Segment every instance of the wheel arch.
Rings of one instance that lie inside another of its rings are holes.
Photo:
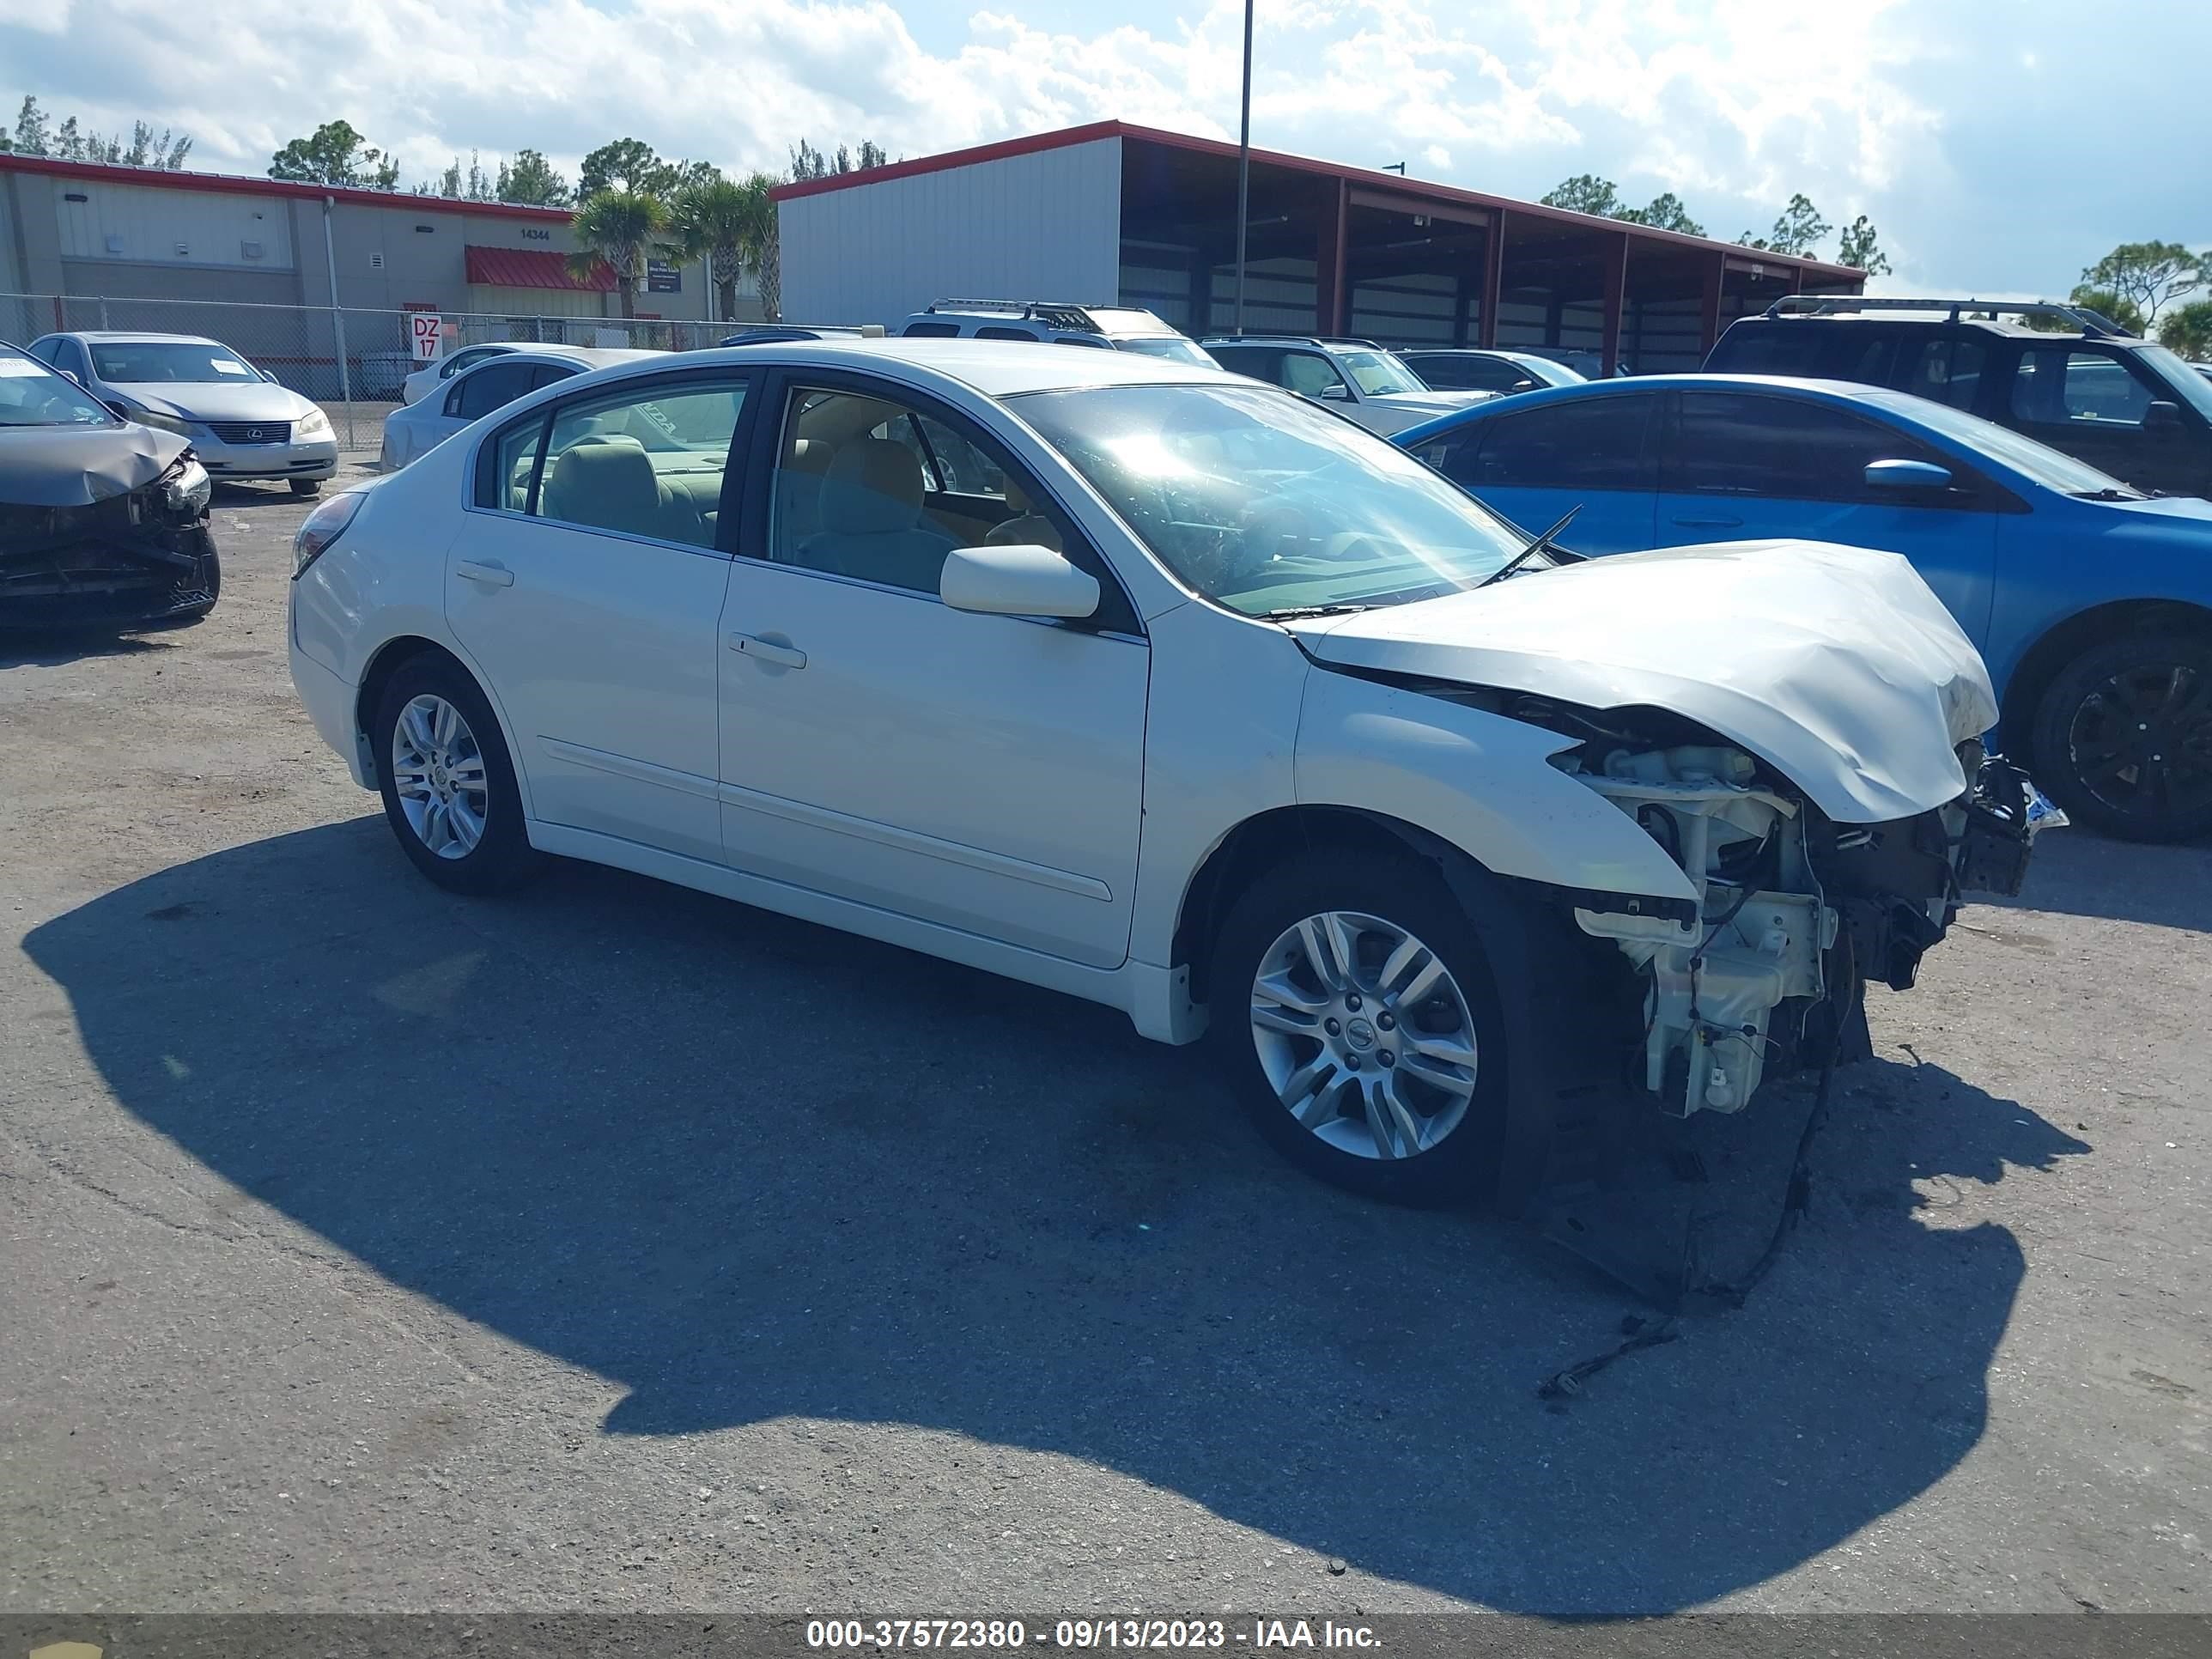
[[[2176,629],[2212,637],[2212,608],[2185,600],[2139,599],[2108,602],[2079,611],[2051,626],[2024,652],[2008,679],[2002,697],[2001,720],[2006,747],[2018,750],[2031,767],[2038,758],[2028,752],[2037,707],[2055,678],[2084,650],[2123,634]]]
[[[368,736],[374,712],[392,678],[406,665],[426,657],[447,664],[474,683],[498,722],[527,817],[530,813],[530,787],[516,736],[505,709],[482,674],[446,643],[417,634],[399,634],[379,645],[366,662],[354,704],[355,735],[370,788],[379,787],[382,771],[376,744]]]

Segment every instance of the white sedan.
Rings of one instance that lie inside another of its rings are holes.
[[[495,356],[532,349],[529,343],[507,342],[487,342],[461,348],[407,374],[403,385],[403,400],[410,404],[420,402],[453,377]]]
[[[426,877],[464,893],[507,888],[548,854],[599,860],[1117,1006],[1154,1039],[1212,1037],[1267,1136],[1317,1174],[1382,1197],[1432,1200],[1540,1154],[1579,1067],[1667,1112],[1741,1109],[1766,1073],[1849,1052],[1863,976],[1905,986],[1966,887],[2015,883],[2025,861],[2024,781],[1978,748],[1997,714],[1982,662],[1923,583],[1895,556],[1812,544],[1730,544],[1583,562],[1544,550],[1409,456],[1320,407],[1243,378],[1125,354],[969,340],[783,343],[629,363],[529,393],[404,471],[328,501],[300,531],[289,626],[292,673],[306,708]]]
[[[659,351],[546,345],[487,354],[455,374],[442,392],[399,406],[385,419],[379,465],[382,471],[396,471],[481,417],[532,392],[595,368],[667,355]]]

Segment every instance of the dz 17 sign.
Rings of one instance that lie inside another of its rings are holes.
[[[412,359],[425,362],[436,360],[441,356],[442,317],[435,313],[414,313],[410,315]]]

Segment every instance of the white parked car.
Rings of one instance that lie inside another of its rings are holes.
[[[30,353],[72,379],[127,420],[184,437],[213,482],[284,481],[296,495],[313,495],[337,471],[338,449],[331,423],[318,404],[264,374],[228,347],[204,337],[101,331],[52,333],[31,343]]]
[[[425,364],[407,375],[403,384],[403,397],[407,404],[420,402],[435,389],[447,384],[453,377],[495,356],[533,349],[530,343],[489,342],[465,347]]]
[[[289,628],[292,673],[306,708],[427,877],[462,892],[507,887],[548,853],[618,866],[1117,1006],[1154,1039],[1212,1037],[1268,1136],[1318,1174],[1382,1196],[1425,1200],[1462,1190],[1499,1151],[1550,1133],[1563,1070],[1595,1056],[1663,1112],[1741,1109],[1765,1073],[1829,1054],[1855,1019],[1863,975],[1902,987],[1950,921],[1962,885],[2014,883],[2025,860],[2024,781],[1977,749],[1997,714],[1984,666],[1943,608],[1899,557],[1814,544],[1735,544],[1579,562],[1548,553],[1407,454],[1298,398],[1232,376],[1115,351],[960,340],[780,343],[629,363],[527,394],[407,469],[323,503],[298,534]]]
[[[1203,348],[1221,367],[1322,401],[1371,431],[1387,435],[1495,396],[1493,392],[1466,389],[1439,390],[1425,384],[1395,354],[1370,341],[1291,337],[1248,336],[1208,339]]]
[[[623,349],[595,349],[551,345],[488,355],[454,376],[441,394],[400,406],[386,418],[380,452],[380,470],[396,471],[478,419],[530,392],[596,368],[644,358],[665,356],[665,352]]]

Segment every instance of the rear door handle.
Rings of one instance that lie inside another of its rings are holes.
[[[459,576],[486,586],[511,586],[514,580],[514,572],[495,562],[462,561],[456,563],[455,570]]]
[[[1741,527],[1743,522],[1740,518],[1733,517],[1713,516],[1710,517],[1676,517],[1672,521],[1676,527],[1720,528]]]
[[[805,653],[789,644],[739,633],[732,633],[727,637],[729,647],[763,662],[794,669],[803,669],[809,659]]]

